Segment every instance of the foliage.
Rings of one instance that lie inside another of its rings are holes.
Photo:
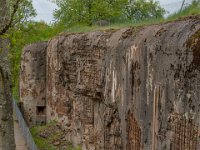
[[[139,21],[149,18],[147,19],[154,18],[162,18],[165,13],[165,10],[160,6],[159,2],[152,0],[149,1],[145,0],[129,0],[129,3],[125,6],[124,13],[125,17],[131,20],[138,21]]]
[[[31,3],[23,3],[24,1],[28,2],[28,0],[0,0],[0,50],[0,65],[1,87],[3,90],[1,88],[1,93],[0,94],[2,107],[1,110],[1,116],[3,116],[7,119],[2,120],[2,117],[1,118],[0,124],[1,128],[0,139],[4,139],[3,144],[3,146],[1,141],[0,148],[1,149],[7,149],[14,150],[15,148],[15,143],[13,129],[13,120],[12,103],[12,97],[10,74],[10,70],[8,60],[8,55],[10,42],[9,38],[5,38],[5,34],[6,36],[10,34],[10,29],[12,28],[22,21],[25,17],[29,17],[32,13],[26,11],[26,8],[32,7]]]
[[[0,23],[0,35],[6,34],[11,28],[15,28],[22,23],[28,21],[30,18],[35,16],[36,14],[36,12],[32,5],[32,0],[11,0],[7,1],[5,0],[1,0],[0,2],[2,3],[1,6],[2,7],[0,13],[1,18],[3,18],[3,19]]]
[[[34,17],[36,16],[36,11],[33,7],[32,2],[32,0],[20,0],[19,5],[18,3],[18,8],[15,15],[14,16],[13,23],[12,27],[16,28],[16,24],[17,25],[21,24],[30,20]],[[10,2],[11,4],[9,5],[14,5],[13,2],[17,1],[15,0],[12,1],[12,0]],[[12,9],[13,9],[13,7],[9,7]]]
[[[66,1],[62,0],[53,0],[58,4],[59,8],[54,14],[60,22],[50,26],[43,22],[24,21],[20,21],[15,27],[10,30],[11,46],[11,51],[10,55],[12,70],[13,89],[15,97],[18,95],[19,75],[21,53],[24,46],[31,43],[39,41],[43,41],[47,40],[52,37],[55,36],[61,32],[83,32],[99,30],[116,29],[129,26],[139,26],[153,24],[162,22],[166,21],[161,17],[164,12],[158,3],[153,1],[139,0],[130,0],[128,4],[126,0],[117,0],[113,1],[105,0],[70,0]],[[191,5],[187,7],[181,12],[179,12],[169,17],[167,20],[175,19],[181,16],[185,16],[195,14],[199,14],[200,10],[199,1],[195,0]],[[104,27],[94,26],[96,25],[88,26],[88,25],[100,19],[109,20],[112,22],[109,26]],[[89,4],[92,4],[91,9],[92,14],[88,16],[89,12],[88,8]],[[35,11],[29,11],[33,14],[28,16],[29,20],[33,15]],[[73,7],[78,9],[68,9]],[[69,24],[74,26],[68,26]],[[68,3],[70,5],[67,7]],[[157,10],[156,12],[153,10]]]
[[[32,1],[30,0],[0,0],[1,5],[0,8],[0,35],[1,37],[5,37],[5,35],[7,39],[10,39],[10,41],[7,46],[7,51],[18,44],[21,43],[21,38],[18,31],[21,25],[22,24],[30,19],[36,15],[36,13],[32,5]],[[19,62],[18,62],[20,55],[19,57],[19,53],[20,52],[11,50],[9,54],[11,59],[12,64],[18,65],[19,67]],[[16,68],[11,68],[12,75],[16,73]],[[20,42],[18,43],[17,41],[16,43],[16,39]],[[10,43],[11,41],[11,46],[10,48]],[[13,37],[17,36],[16,37],[16,38]],[[6,56],[5,56],[6,58],[8,57]]]
[[[49,143],[48,139],[45,139],[37,135],[44,130],[47,126],[39,126],[37,127],[31,128],[31,133],[36,144],[39,149],[44,150],[56,150],[56,148],[52,145]]]
[[[18,89],[19,85],[19,83],[20,63],[22,50],[24,46],[38,41],[46,41],[50,38],[56,35],[63,30],[60,26],[52,26],[48,25],[44,22],[40,22],[28,21],[30,22],[25,22],[16,28],[12,28],[11,32],[10,30],[11,48],[10,52],[11,68],[12,77],[13,89],[13,95],[17,100],[19,95]]]
[[[151,18],[153,19],[140,20],[142,21],[135,22],[127,20],[125,20],[121,22],[116,22],[112,23],[108,26],[101,26],[103,27],[95,25],[91,26],[85,25],[81,24],[83,25],[77,24],[79,25],[75,25],[71,27],[66,28],[63,33],[60,34],[77,33],[82,33],[94,31],[99,31],[112,30],[128,27],[136,27],[140,26],[156,24],[157,23],[161,23],[165,21],[163,18]]]
[[[32,128],[31,129],[31,133],[37,146],[40,150],[50,150],[65,149],[66,146],[66,150],[81,150],[81,146],[76,147],[78,148],[73,148],[72,143],[68,141],[64,140],[63,136],[65,135],[65,134],[58,123],[54,121],[52,122],[51,122],[46,125],[40,126],[36,126]],[[58,146],[54,146],[54,144],[52,144],[56,141],[60,143],[59,144]]]
[[[194,15],[200,14],[200,1],[196,0],[193,0],[191,4],[192,5],[189,5],[186,7],[180,12],[180,11],[169,16],[168,19],[169,20],[173,20],[178,18],[181,17],[189,16]]]
[[[63,0],[56,0],[58,1],[53,1],[58,5],[59,9],[55,11],[54,16],[57,20],[64,23],[68,25],[81,24],[86,24],[91,25],[96,21],[102,19],[106,19],[108,20],[113,17],[118,16],[122,13],[121,12],[123,6],[126,2],[127,0],[80,0],[67,0],[69,1]]]
[[[115,20],[119,20],[120,18],[124,18],[134,20],[136,21],[144,19],[151,17],[151,18],[154,17],[158,18],[159,17],[163,17],[164,13],[165,13],[164,9],[160,6],[158,2],[154,2],[153,0],[148,1],[146,0],[67,0],[69,1],[63,0],[55,0],[57,1],[53,1],[58,5],[59,9],[54,12],[54,16],[59,22],[64,24],[68,26],[71,25],[83,24],[90,25],[99,20],[106,20],[110,21]]]

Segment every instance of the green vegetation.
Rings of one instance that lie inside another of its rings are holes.
[[[131,1],[129,1],[129,7],[124,7],[122,14],[123,12],[123,17],[121,16],[113,16],[113,18],[98,18],[101,19],[109,20],[110,22],[108,26],[99,26],[95,25],[95,24],[90,26],[85,22],[84,24],[84,20],[77,22],[72,26],[63,25],[62,22],[67,22],[65,17],[63,18],[57,14],[58,12],[63,14],[67,13],[61,9],[65,8],[62,0],[58,1],[62,7],[55,12],[55,16],[58,20],[58,24],[62,25],[60,26],[65,26],[63,32],[68,33],[86,32],[91,31],[99,30],[116,29],[133,26],[133,27],[138,26],[148,25],[161,23],[178,19],[179,18],[188,16],[193,15],[200,14],[200,3],[198,0],[194,0],[191,5],[189,5],[182,10],[169,16],[168,18],[163,18],[165,11],[160,7],[159,3],[150,1],[151,2],[147,2],[143,0]]]
[[[54,121],[46,125],[40,126],[38,126],[31,128],[31,132],[33,136],[34,140],[36,143],[36,144],[40,150],[56,150],[60,149],[65,150],[81,150],[81,149],[80,145],[78,148],[73,148],[72,143],[66,140],[65,139],[65,132],[61,127],[59,124]]]
[[[34,42],[41,41],[46,41],[60,33],[68,33],[85,32],[99,30],[118,29],[124,27],[135,26],[133,27],[160,23],[173,20],[178,18],[193,15],[200,14],[200,3],[198,0],[194,0],[192,4],[185,8],[180,12],[174,14],[165,19],[163,17],[165,12],[163,8],[161,8],[158,2],[143,0],[95,0],[53,0],[60,7],[55,11],[54,15],[57,20],[53,25],[49,25],[44,22],[38,22],[30,21],[36,14],[31,0],[20,0],[18,5],[15,0],[10,0],[9,2],[10,8],[15,9],[17,5],[16,13],[12,15],[10,21],[6,22],[5,27],[2,26],[5,30],[0,30],[1,36],[9,37],[11,41],[9,59],[10,57],[13,88],[13,95],[17,100],[19,96],[18,92],[19,82],[20,59],[23,47]],[[60,146],[64,146],[68,150],[73,150],[72,143],[62,140],[65,132],[61,129],[57,123],[53,122],[44,126],[38,126],[30,129],[36,143],[41,150],[55,150]],[[105,26],[99,26],[95,23],[101,20],[107,21],[109,25]],[[11,10],[9,11],[13,12],[16,10]],[[80,150],[80,147],[76,150]]]
[[[33,137],[36,144],[40,150],[56,150],[56,147],[55,147],[50,143],[49,138],[43,138],[40,136],[38,135],[41,133],[45,132],[45,130],[51,126],[52,126],[56,123],[50,123],[50,124],[43,126],[39,126],[31,128],[31,133]],[[56,136],[58,135],[54,135],[52,136]]]
[[[11,48],[10,52],[11,68],[13,88],[13,95],[15,99],[19,99],[19,77],[20,63],[21,53],[24,46],[38,41],[46,41],[55,36],[61,32],[83,32],[95,30],[105,30],[110,28],[114,28],[114,29],[126,26],[137,25],[143,24],[140,22],[150,17],[148,20],[155,20],[155,18],[162,17],[164,13],[164,11],[157,2],[142,0],[133,1],[121,0],[116,0],[112,1],[108,0],[71,0],[67,1],[61,0],[53,0],[59,5],[59,9],[55,11],[55,18],[58,20],[53,25],[49,25],[43,22],[34,22],[29,20],[36,15],[36,13],[32,5],[31,0],[21,0],[19,3],[17,12],[15,16],[14,20],[18,20],[16,24],[11,27],[8,33],[10,37],[11,41]],[[110,22],[110,26],[104,27],[95,26],[94,23],[99,20],[105,20]],[[137,13],[137,20],[133,18],[136,18]],[[126,22],[124,23],[118,23],[120,22]]]
[[[185,8],[180,12],[180,11],[169,16],[168,19],[169,20],[174,20],[178,18],[183,17],[194,15],[196,15],[200,14],[200,1],[198,0],[194,0],[191,5],[190,5]]]
[[[68,33],[85,32],[99,30],[118,29],[125,27],[134,27],[148,25],[156,24],[174,20],[179,19],[179,18],[189,16],[196,15],[200,14],[200,1],[194,0],[191,5],[189,5],[186,7],[181,11],[175,13],[166,18],[160,17],[146,17],[137,19],[137,21],[133,19],[120,19],[120,17],[118,21],[113,20],[109,25],[110,26],[103,26],[103,27],[95,25],[89,26],[86,24],[77,24],[73,26],[65,28],[66,29],[62,31]],[[156,6],[159,7],[158,3]]]
[[[95,25],[91,26],[85,25],[75,25],[71,27],[65,29],[61,34],[64,33],[64,34],[67,33],[65,34],[72,33],[81,33],[95,31],[99,30],[99,31],[103,30],[102,31],[108,30],[117,29],[128,27],[136,27],[141,26],[154,24],[159,23],[165,22],[165,19],[161,18],[157,18],[159,19],[148,19],[140,21],[139,21],[135,23],[131,21],[127,21],[127,19],[125,22],[119,23],[113,23],[107,26],[99,26]]]
[[[32,7],[30,0],[25,0],[26,7],[29,11],[28,12],[26,21],[21,21],[14,26],[9,32],[11,40],[11,51],[10,55],[12,71],[13,93],[14,96],[17,100],[19,95],[18,89],[19,85],[19,73],[21,53],[24,46],[31,43],[39,41],[46,41],[60,33],[72,33],[93,31],[100,30],[118,29],[120,28],[133,26],[134,27],[155,24],[162,23],[166,21],[176,20],[177,18],[184,17],[190,15],[200,14],[200,2],[196,0],[190,5],[182,10],[181,12],[178,12],[164,19],[163,16],[165,12],[160,6],[158,2],[153,1],[139,0],[129,0],[131,1],[123,0],[115,0],[111,2],[110,0],[71,0],[67,1],[61,0],[51,0],[58,4],[59,8],[55,11],[54,15],[57,20],[53,25],[49,25],[44,22],[38,22],[28,21],[31,17],[35,16],[35,11]],[[94,23],[100,20],[104,20],[110,23],[106,26],[100,26]]]
[[[26,24],[32,17],[36,16],[36,12],[32,5],[32,1],[30,0],[12,0],[6,1],[8,0],[3,0],[1,1],[0,12],[0,34],[1,38],[6,38],[10,39],[10,42],[7,43],[7,46],[10,51],[9,55],[11,59],[12,64],[14,64],[18,67],[11,68],[12,76],[14,79],[12,83],[13,83],[15,88],[16,88],[16,85],[14,85],[18,82],[15,79],[19,77],[19,75],[16,76],[16,72],[18,72],[19,68],[19,52],[20,54],[21,50],[15,50],[15,51],[11,48],[16,48],[16,46],[21,44],[20,40],[22,39],[20,37],[16,37],[16,40],[14,36],[19,34],[20,27]],[[5,57],[6,57],[7,60],[7,54]]]
[[[137,22],[141,20],[153,18],[162,18],[165,12],[165,10],[161,7],[159,3],[152,0],[149,1],[145,0],[93,0],[67,0],[69,1],[63,0],[54,0],[54,2],[58,5],[59,9],[55,11],[54,16],[57,19],[58,23],[62,24],[68,27],[71,26],[79,24],[85,24],[90,26],[101,20],[105,20],[109,22],[109,23],[113,23],[117,21],[122,21],[127,20]]]
[[[13,95],[15,99],[19,99],[19,87],[20,61],[22,50],[24,46],[35,42],[42,41],[46,41],[48,40],[59,33],[63,30],[63,28],[59,26],[51,26],[47,24],[44,22],[38,22],[28,21],[28,22],[18,25],[18,27],[16,28],[12,28],[9,35],[11,40],[11,47],[10,51],[11,69],[12,76],[13,90]]]
[[[109,19],[113,17],[119,16],[121,12],[120,11],[126,1],[127,0],[112,0],[114,1],[106,0],[67,0],[69,1],[61,0],[57,0],[55,1],[59,8],[59,9],[55,11],[54,15],[56,19],[60,22],[68,25],[72,25],[86,23],[84,24],[92,25],[93,21],[100,19]]]

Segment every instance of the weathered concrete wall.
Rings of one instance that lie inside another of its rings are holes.
[[[21,64],[20,87],[20,94],[21,100],[23,103],[23,109],[25,117],[27,122],[30,126],[32,125],[46,123],[46,52],[47,42],[42,42],[40,43],[34,44],[26,46],[23,51]]]
[[[149,150],[196,150],[200,149],[199,140],[199,133],[200,95],[199,89],[200,83],[200,21],[200,17],[193,17],[183,20],[145,27],[134,28],[77,34],[65,35],[59,36],[49,41],[47,49],[47,71],[46,88],[47,110],[47,121],[57,119],[66,129],[66,137],[76,145],[81,144],[83,149],[91,150],[95,149],[100,150],[119,150],[123,149],[132,150],[142,149]]]

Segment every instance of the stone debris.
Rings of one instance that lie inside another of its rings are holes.
[[[52,144],[55,146],[61,145],[60,144],[60,142],[58,141],[56,141]]]

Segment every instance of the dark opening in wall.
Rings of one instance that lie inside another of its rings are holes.
[[[35,114],[40,115],[45,115],[45,108],[47,107],[43,106],[37,106],[37,113]]]

